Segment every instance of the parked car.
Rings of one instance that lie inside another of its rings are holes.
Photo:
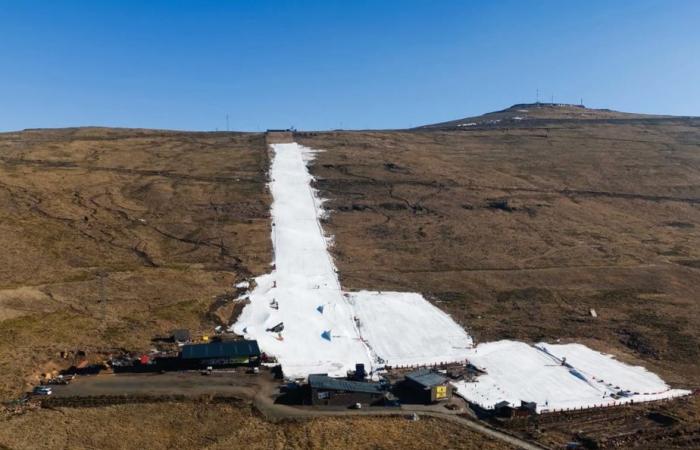
[[[33,393],[36,395],[46,395],[44,396],[52,395],[52,389],[48,386],[37,386],[33,389]]]
[[[68,375],[66,376],[62,375],[58,375],[58,376],[48,380],[45,384],[54,385],[66,385],[70,383],[74,378],[74,375]]]

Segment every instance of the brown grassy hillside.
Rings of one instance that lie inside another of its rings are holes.
[[[538,340],[574,339],[656,370],[673,383],[700,385],[700,301],[697,288],[700,282],[700,120],[685,119],[618,123],[602,119],[593,122],[557,121],[519,129],[504,125],[472,130],[419,130],[407,132],[339,132],[298,134],[300,143],[327,151],[320,153],[311,171],[318,177],[317,186],[332,212],[325,227],[335,238],[335,255],[344,286],[355,289],[411,290],[425,293],[471,331],[479,341],[507,338]],[[599,315],[595,320],[588,312],[593,307]]]
[[[215,297],[231,292],[233,283],[247,276],[264,272],[272,257],[269,236],[269,198],[265,187],[268,162],[263,135],[223,133],[188,133],[87,128],[0,134],[0,247],[4,248],[0,276],[0,369],[3,374],[0,396],[15,395],[43,369],[71,363],[56,359],[60,351],[86,350],[92,352],[113,348],[148,349],[150,338],[178,326],[211,329],[212,321],[207,313]]]
[[[700,165],[700,119],[628,115],[570,107],[536,111],[527,119],[515,119],[522,104],[482,120],[498,122],[459,128],[460,121],[411,131],[296,133],[296,141],[321,150],[311,170],[331,212],[324,226],[334,237],[334,253],[344,287],[351,288],[420,291],[464,325],[480,341],[506,338],[580,341],[631,362],[643,364],[677,386],[700,387]],[[211,313],[221,300],[233,296],[233,283],[268,271],[271,255],[266,141],[262,134],[200,133],[86,128],[0,133],[0,245],[3,250],[0,281],[0,399],[12,398],[31,385],[41,371],[70,364],[58,352],[84,350],[93,355],[119,348],[148,350],[152,336],[179,326],[207,332],[222,319]],[[353,418],[270,424],[242,406],[183,402],[35,411],[24,415],[2,418],[0,444],[15,448],[119,448],[143,445],[142,436],[152,436],[149,448],[210,448],[246,446],[256,448],[498,448],[461,428],[431,420]],[[677,442],[691,442],[696,436],[697,403],[673,403],[668,407],[685,429]],[[553,426],[543,442],[567,442],[571,424]],[[608,436],[605,414],[582,427],[594,436]],[[637,419],[624,413],[626,425]]]
[[[43,449],[67,448],[74,449],[113,449],[132,448],[165,449],[314,449],[410,449],[443,448],[483,450],[509,449],[513,447],[486,438],[454,423],[427,418],[414,422],[401,417],[391,418],[365,417],[325,418],[302,421],[289,421],[276,424],[267,422],[243,405],[195,403],[186,402],[121,405],[95,408],[41,410],[2,421],[0,428],[0,447]]]

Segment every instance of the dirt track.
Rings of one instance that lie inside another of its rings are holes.
[[[145,374],[106,374],[78,377],[72,384],[55,386],[53,398],[60,399],[64,398],[112,396],[141,396],[164,397],[173,396],[197,398],[207,396],[214,396],[246,398],[253,398],[254,394],[264,385],[267,378],[246,374],[242,372],[216,373],[209,376],[203,376],[195,372],[176,372]]]
[[[244,409],[248,404],[269,423],[280,424],[296,421],[304,422],[321,418],[349,420],[354,417],[377,418],[404,418],[414,413],[423,418],[433,418],[441,422],[448,421],[486,437],[519,448],[557,448],[572,439],[572,432],[600,440],[603,447],[619,445],[635,446],[647,442],[663,443],[670,448],[686,448],[695,441],[699,426],[692,420],[700,403],[693,397],[669,402],[546,415],[504,423],[505,428],[495,428],[470,416],[471,411],[463,407],[450,411],[442,405],[403,405],[399,408],[370,407],[360,410],[341,408],[322,408],[307,406],[287,406],[276,401],[280,384],[264,371],[258,375],[246,374],[243,369],[236,372],[216,372],[210,376],[203,376],[196,372],[156,374],[128,374],[79,377],[72,385],[55,387],[55,396],[44,403],[51,408],[101,408],[117,405],[203,401],[215,404],[231,404]],[[658,422],[655,415],[669,422]],[[542,443],[533,442],[533,435]],[[528,436],[527,441],[517,436]]]
[[[399,408],[372,407],[360,410],[288,406],[274,402],[280,384],[271,379],[266,371],[258,375],[247,374],[242,370],[237,371],[217,372],[206,377],[194,372],[183,372],[159,374],[107,374],[77,378],[72,384],[54,387],[54,396],[45,402],[53,408],[63,406],[108,406],[112,397],[114,404],[128,403],[130,397],[139,402],[148,402],[148,399],[163,401],[163,399],[233,398],[251,402],[254,406],[268,421],[303,420],[322,417],[338,417],[361,416],[373,417],[396,416],[402,417],[415,413],[421,416],[449,421],[510,445],[529,450],[545,448],[465,417],[466,409],[449,410],[440,405],[403,405]]]

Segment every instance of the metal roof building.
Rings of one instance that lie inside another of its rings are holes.
[[[308,376],[308,380],[311,396],[311,405],[351,406],[357,403],[364,404],[383,404],[389,395],[389,392],[381,385],[377,383],[362,382],[343,379],[332,378],[324,374],[313,374]]]
[[[206,359],[227,359],[242,358],[259,357],[261,353],[257,341],[253,340],[240,340],[238,341],[228,341],[183,345],[181,353],[181,358],[185,360]]]
[[[383,391],[382,386],[376,383],[361,382],[335,378],[330,377],[324,374],[313,374],[308,376],[308,381],[311,388],[351,392],[379,393]]]
[[[422,402],[431,403],[438,401],[449,400],[452,395],[452,386],[448,383],[448,379],[437,372],[424,368],[409,373],[405,375],[406,385],[415,390]]]
[[[433,371],[424,368],[406,374],[406,379],[410,380],[417,384],[426,388],[430,388],[434,386],[446,384],[447,378]]]

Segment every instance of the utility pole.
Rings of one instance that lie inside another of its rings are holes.
[[[537,88],[536,91],[536,104],[539,104],[539,88]]]
[[[226,130],[228,133],[229,129],[229,115],[227,112],[226,117]]]

